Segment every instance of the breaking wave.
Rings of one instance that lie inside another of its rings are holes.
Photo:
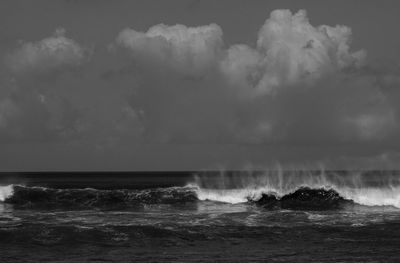
[[[290,203],[300,205],[316,202],[320,204],[329,203],[334,200],[336,204],[341,203],[345,200],[368,206],[392,206],[400,208],[400,174],[397,172],[381,172],[377,171],[363,172],[351,172],[299,171],[283,171],[277,170],[266,172],[221,172],[218,176],[213,173],[204,173],[196,175],[190,186],[196,187],[197,196],[201,200],[207,200],[231,203],[241,203],[251,201],[264,203],[269,198],[270,202],[275,199],[280,205]],[[301,198],[305,199],[301,202],[294,202],[293,200],[300,200]]]
[[[88,188],[84,189],[57,189],[41,187],[31,187],[20,185],[14,185],[0,186],[0,201],[24,208],[40,208],[44,207],[85,209],[90,208],[116,208],[139,207],[151,204],[177,204],[192,203],[200,201],[208,201],[229,203],[233,204],[250,202],[269,208],[298,209],[332,209],[355,203],[368,206],[391,206],[400,208],[400,175],[396,172],[335,172],[313,171],[272,171],[268,172],[222,172],[217,174],[214,172],[202,173],[195,175],[191,183],[184,187],[159,188],[140,190],[125,189],[109,190],[101,190]]]

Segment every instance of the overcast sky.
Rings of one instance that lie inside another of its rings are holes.
[[[265,0],[158,0],[129,1],[119,0],[2,0],[0,6],[0,171],[59,170],[190,170],[224,168],[231,169],[265,166],[309,167],[383,169],[400,168],[400,30],[400,2],[396,0],[338,0],[334,1],[306,0],[279,1]]]

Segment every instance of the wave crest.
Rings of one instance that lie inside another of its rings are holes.
[[[200,200],[207,200],[230,203],[241,203],[249,201],[258,201],[266,196],[273,196],[279,199],[286,198],[303,189],[323,190],[328,193],[333,191],[344,200],[351,200],[356,203],[369,206],[392,206],[400,208],[400,177],[398,173],[390,172],[335,172],[313,171],[271,171],[267,172],[223,172],[217,175],[214,173],[209,173],[197,174],[190,185],[196,188],[197,195]]]

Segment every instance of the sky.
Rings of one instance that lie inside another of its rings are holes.
[[[400,169],[400,67],[399,0],[338,0],[334,1],[306,0],[219,0],[158,0],[35,0],[5,0],[0,2],[0,171],[115,171],[237,169],[256,169],[270,167],[345,169]]]

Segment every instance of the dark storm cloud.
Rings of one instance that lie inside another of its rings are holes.
[[[3,149],[0,158],[10,160],[33,142],[41,141],[37,148],[44,157],[48,148],[55,167],[65,167],[74,153],[89,161],[80,167],[101,167],[107,169],[160,169],[167,166],[171,169],[196,169],[220,163],[239,166],[243,163],[324,163],[348,166],[349,162],[374,163],[380,167],[387,163],[394,163],[399,149],[400,69],[393,47],[396,38],[388,44],[378,43],[380,32],[360,20],[374,11],[373,4],[367,4],[359,19],[354,15],[355,3],[339,2],[344,6],[343,17],[331,15],[318,1],[251,2],[246,9],[241,1],[214,2],[177,0],[168,2],[144,1],[40,1],[36,4],[22,1],[8,2],[10,14],[3,15],[7,28],[0,40],[0,49],[5,61],[1,67],[0,112],[0,141],[4,144],[18,144],[17,150]],[[390,51],[394,61],[377,63],[377,57]],[[233,18],[242,14],[249,18],[242,23]],[[97,159],[113,163],[108,167],[97,164]],[[382,22],[389,29],[393,22],[382,17]],[[232,11],[219,11],[223,5],[229,5]],[[152,160],[150,151],[162,153]],[[45,7],[52,11],[42,16]]]

